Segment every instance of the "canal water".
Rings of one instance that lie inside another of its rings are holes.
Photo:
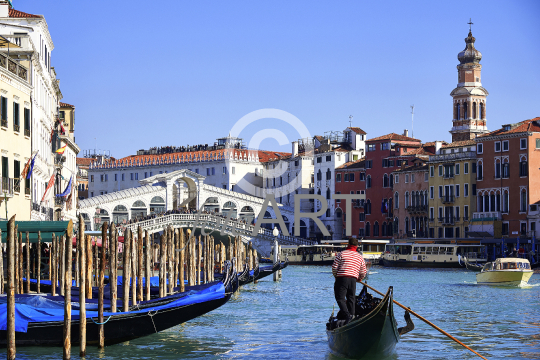
[[[290,266],[283,271],[283,280],[274,283],[270,277],[244,287],[224,306],[206,315],[158,334],[106,348],[102,351],[89,346],[87,359],[316,359],[338,359],[329,352],[324,326],[333,309],[333,280],[329,267]],[[389,285],[394,286],[394,298],[456,337],[489,359],[540,359],[540,274],[534,274],[527,288],[511,288],[480,286],[475,284],[475,273],[461,270],[396,269],[373,266],[367,283],[385,293]],[[398,344],[395,353],[389,359],[480,359],[424,323],[412,316],[416,328],[410,333],[406,334]],[[62,348],[17,348],[17,359],[61,359]],[[403,310],[395,305],[395,312],[399,327],[404,325]],[[74,347],[72,358],[78,358],[78,348]]]

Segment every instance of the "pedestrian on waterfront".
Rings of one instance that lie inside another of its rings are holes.
[[[357,252],[358,240],[354,238],[349,239],[348,247],[343,251],[337,254],[332,266],[332,272],[335,278],[334,291],[335,298],[340,310],[337,315],[338,319],[345,320],[349,323],[355,314],[355,305],[356,283],[362,280],[366,275],[367,271],[364,259],[361,254]]]

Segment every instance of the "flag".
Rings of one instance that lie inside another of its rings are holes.
[[[21,179],[26,178],[30,165],[32,161],[32,157],[30,157],[23,170],[20,175],[20,177]]]
[[[31,157],[25,167],[22,173],[21,174],[21,179],[23,178],[30,179],[30,178],[32,174],[35,161],[35,157],[36,158],[39,151],[37,151],[33,158]]]
[[[59,121],[60,126],[62,135],[65,135],[65,128],[63,126],[62,121]]]
[[[60,148],[57,151],[56,149],[56,153],[61,154],[63,154],[65,152],[67,145],[64,145],[64,146]]]
[[[66,188],[63,193],[55,195],[57,196],[55,197],[63,197],[68,195],[71,192],[72,184],[73,175],[70,179],[68,184]]]
[[[56,172],[55,174],[54,172],[50,179],[47,186],[42,199],[41,201],[42,203],[45,199],[47,193],[50,188],[54,185],[55,181]]]
[[[388,207],[388,200],[385,199],[384,201],[385,211],[383,212],[388,213],[389,208]]]
[[[382,199],[381,206],[381,213],[384,213],[385,211],[385,203],[384,199]]]

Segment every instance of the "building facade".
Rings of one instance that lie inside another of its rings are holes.
[[[481,226],[497,238],[497,230],[500,225],[500,236],[512,238],[531,238],[537,235],[537,225],[540,218],[539,206],[540,202],[540,178],[537,173],[540,166],[540,117],[513,124],[502,125],[502,128],[476,138],[477,184],[477,192],[476,211],[473,215],[473,224],[478,232]]]
[[[345,163],[337,168],[335,176],[336,180],[335,191],[336,194],[365,194],[365,158]],[[365,201],[360,199],[352,201],[351,214],[351,237],[358,238],[363,238],[365,221],[364,207]],[[334,199],[335,212],[335,216],[338,221],[341,220],[342,238],[346,238],[345,230],[346,228],[346,203],[344,200]]]
[[[29,81],[29,64],[27,60],[19,61],[8,56],[7,47],[7,41],[1,39],[0,44],[0,159],[0,219],[8,220],[12,215],[16,215],[16,221],[30,221],[31,202],[30,180],[23,176],[24,168],[31,158],[31,99],[32,87]]]

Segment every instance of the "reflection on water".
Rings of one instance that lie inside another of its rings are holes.
[[[230,302],[213,312],[164,332],[125,343],[108,347],[103,352],[89,346],[87,359],[229,359],[259,358],[264,359],[340,359],[329,352],[324,326],[335,302],[333,298],[333,279],[329,268],[291,266],[284,270],[282,282],[273,282],[271,277],[247,286],[231,298]],[[439,326],[489,359],[540,359],[540,308],[538,303],[540,292],[540,275],[534,274],[528,287],[520,288],[481,286],[476,285],[475,273],[462,270],[439,270],[393,269],[374,267],[370,273],[369,284],[383,292],[392,284],[395,299]],[[393,355],[383,360],[420,359],[472,359],[476,356],[421,321],[412,317],[416,328],[402,338]],[[17,358],[46,360],[61,358],[62,348],[17,348]],[[399,327],[404,325],[403,310],[396,306],[394,310]],[[79,349],[74,347],[73,358],[77,357]]]

